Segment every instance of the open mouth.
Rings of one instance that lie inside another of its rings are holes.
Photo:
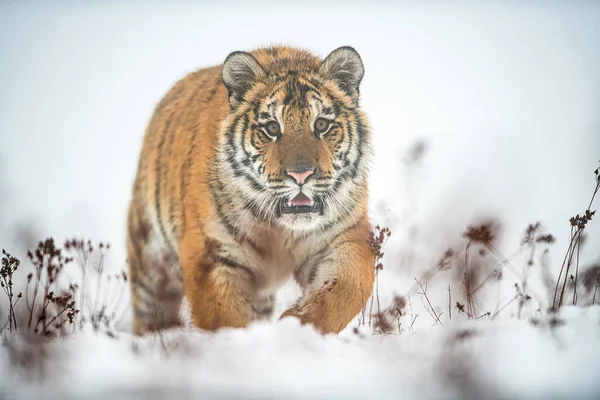
[[[281,213],[290,214],[310,213],[314,213],[321,212],[322,208],[322,202],[317,198],[312,199],[303,193],[301,191],[299,194],[292,198],[288,200],[282,200],[280,208]]]

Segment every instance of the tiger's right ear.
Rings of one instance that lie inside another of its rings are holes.
[[[222,71],[222,80],[229,91],[229,99],[232,106],[239,104],[246,93],[256,81],[266,77],[266,73],[257,60],[250,53],[240,51],[230,53],[223,64]]]

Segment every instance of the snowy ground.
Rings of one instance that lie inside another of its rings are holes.
[[[140,339],[131,337],[128,312],[117,328],[117,339],[87,331],[45,347],[16,336],[0,347],[0,398],[92,398],[290,398],[473,398],[600,398],[600,306],[565,309],[556,320],[546,314],[555,280],[569,242],[569,218],[585,210],[594,186],[592,173],[599,158],[600,4],[586,1],[509,4],[502,2],[438,4],[403,3],[395,5],[324,1],[281,4],[267,1],[252,5],[215,2],[140,5],[136,0],[84,4],[63,0],[54,2],[0,2],[0,246],[24,260],[25,248],[50,235],[61,241],[72,235],[112,244],[105,266],[115,272],[124,266],[124,221],[141,139],[153,107],[175,81],[195,68],[221,63],[229,52],[275,43],[303,46],[323,56],[340,45],[354,45],[365,62],[366,73],[361,89],[362,103],[372,123],[376,158],[371,173],[371,215],[374,222],[391,228],[393,235],[385,246],[379,296],[383,308],[398,294],[410,299],[411,312],[403,317],[401,335],[354,334],[355,321],[339,336],[320,337],[309,327],[299,327],[293,320],[256,324],[244,330],[227,330],[214,335],[197,332],[176,332]],[[493,249],[480,258],[474,245],[468,259],[482,266],[477,282],[497,270],[503,279],[485,281],[474,304],[480,320],[466,320],[454,305],[463,301],[460,262],[465,259],[464,228],[491,219],[499,222]],[[437,325],[414,279],[423,280],[449,247],[458,252],[453,265],[427,282],[427,295],[444,326]],[[600,261],[600,219],[587,226],[588,239],[581,253],[581,272]],[[526,226],[537,221],[557,239],[553,245],[520,246]],[[299,292],[291,284],[281,290],[276,311],[282,312]],[[530,299],[522,303],[515,295],[515,283]],[[589,305],[592,293],[581,291],[580,306]],[[327,23],[323,29],[308,29],[308,23]],[[5,299],[0,295],[0,319],[4,319]],[[30,359],[33,369],[18,366]],[[78,271],[66,271],[76,280]]]
[[[479,321],[456,321],[427,331],[388,336],[349,333],[339,336],[322,336],[309,327],[302,327],[292,318],[277,324],[257,323],[244,330],[224,330],[216,335],[190,331],[174,331],[163,335],[138,339],[122,333],[115,339],[102,334],[83,332],[70,339],[52,343],[46,351],[46,358],[32,370],[23,371],[11,358],[7,347],[0,348],[0,398],[100,399],[159,398],[246,399],[363,399],[369,398],[444,399],[591,399],[600,397],[600,305],[592,308],[566,308],[556,318],[539,320],[535,323],[517,320]],[[27,344],[23,338],[11,337],[12,347],[23,352]],[[32,384],[32,375],[45,377],[45,382]]]

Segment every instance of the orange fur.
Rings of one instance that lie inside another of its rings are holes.
[[[370,295],[373,284],[373,257],[367,241],[370,231],[367,208],[368,201],[366,176],[356,175],[347,196],[355,192],[356,200],[347,200],[326,230],[307,227],[319,223],[316,216],[286,215],[288,225],[252,213],[237,203],[243,196],[231,194],[236,185],[229,183],[228,168],[222,167],[227,128],[238,121],[250,120],[244,146],[254,146],[264,161],[264,180],[275,179],[285,182],[285,171],[300,165],[314,165],[313,181],[334,182],[340,149],[347,144],[351,123],[364,128],[365,151],[370,152],[367,119],[355,105],[358,94],[344,92],[343,87],[319,71],[323,62],[307,52],[289,47],[277,47],[250,52],[268,76],[298,74],[296,84],[317,84],[340,107],[348,107],[353,116],[336,115],[341,124],[319,138],[310,129],[308,111],[290,105],[280,117],[283,130],[276,142],[249,127],[256,122],[244,104],[254,101],[258,103],[267,95],[279,104],[286,103],[286,91],[266,79],[258,79],[243,95],[243,99],[234,99],[223,81],[223,66],[200,69],[177,82],[157,106],[146,131],[129,209],[127,244],[134,311],[134,330],[137,334],[178,324],[175,314],[184,295],[189,302],[194,323],[199,328],[213,330],[223,327],[242,327],[269,311],[269,302],[276,287],[293,275],[305,289],[304,297],[281,317],[296,316],[304,323],[311,323],[322,332],[340,332],[360,310]],[[308,221],[306,230],[294,231],[304,221]],[[221,200],[224,192],[229,200]]]

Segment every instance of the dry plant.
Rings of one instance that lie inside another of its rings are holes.
[[[390,229],[386,227],[382,228],[377,224],[375,228],[371,233],[368,243],[373,254],[374,259],[373,270],[375,283],[374,288],[369,300],[365,304],[359,315],[359,326],[367,326],[372,327],[373,309],[375,302],[378,310],[376,315],[381,315],[381,308],[379,296],[379,274],[383,269],[382,259],[384,255],[383,248],[387,240],[391,235]],[[367,303],[369,309],[368,324],[366,320]]]
[[[401,318],[405,315],[404,311],[408,302],[405,297],[396,295],[394,298],[390,306],[373,315],[375,332],[379,334],[388,334],[396,331],[400,333],[403,331]],[[413,319],[413,324],[418,314]],[[409,331],[412,327],[412,323],[409,329]]]
[[[582,285],[588,295],[589,299],[589,306],[597,304],[597,299],[600,299],[600,292],[598,289],[600,285],[600,263],[589,266],[582,274]]]
[[[127,304],[123,304],[123,297],[127,290],[128,277],[125,271],[108,275],[105,270],[105,262],[111,245],[100,242],[96,247],[90,240],[85,241],[77,238],[71,238],[65,242],[64,248],[71,253],[79,268],[81,275],[81,286],[78,306],[82,311],[78,322],[80,327],[89,322],[94,330],[104,329],[109,335],[115,323],[124,315]],[[95,281],[94,292],[92,296],[89,281],[91,271],[95,274],[91,276]],[[106,285],[103,296],[103,285]]]
[[[477,291],[486,283],[488,278],[484,278],[484,280],[477,283],[479,275],[484,268],[481,258],[474,262],[470,262],[470,250],[472,246],[477,245],[481,246],[478,250],[478,255],[482,257],[486,256],[488,250],[492,248],[497,235],[498,226],[493,221],[487,221],[479,225],[473,226],[468,226],[466,231],[462,235],[467,241],[464,252],[463,277],[463,284],[465,293],[466,307],[466,312],[471,319],[476,313],[476,301],[475,296]],[[487,277],[495,276],[494,269]]]
[[[430,314],[434,320],[434,325],[439,323],[442,327],[444,325],[443,324],[440,319],[440,318],[443,313],[436,313],[435,309],[431,303],[428,296],[427,295],[427,285],[426,283],[424,288],[423,284],[420,281],[415,278],[415,281],[421,290],[421,291],[416,293],[424,297],[427,303],[426,308],[426,309]]]
[[[391,229],[377,225],[372,232],[369,242],[373,255],[374,288],[358,317],[358,325],[372,327],[375,333],[385,334],[412,330],[419,313],[413,313],[412,298],[417,295],[436,326],[443,326],[445,313],[448,320],[453,319],[453,310],[458,310],[454,316],[470,319],[495,318],[516,302],[517,317],[522,318],[525,310],[535,302],[539,304],[538,312],[542,311],[543,297],[528,286],[528,271],[535,266],[537,254],[541,251],[543,257],[555,240],[552,235],[544,232],[542,225],[538,222],[528,225],[518,250],[506,257],[499,251],[496,244],[499,226],[494,220],[489,219],[475,224],[470,224],[462,234],[462,243],[446,249],[436,264],[423,273],[406,293],[395,296],[389,307],[382,307],[379,296],[379,279],[383,269],[383,248],[391,234]],[[45,336],[63,335],[68,333],[66,327],[81,328],[88,322],[95,330],[111,331],[115,321],[124,315],[127,305],[122,301],[127,289],[127,276],[124,272],[108,275],[105,270],[105,262],[110,246],[100,243],[95,247],[92,242],[74,238],[66,241],[63,249],[57,247],[51,238],[39,243],[35,251],[28,252],[28,258],[33,266],[33,272],[27,275],[26,289],[21,293],[15,293],[14,273],[20,266],[20,261],[3,250],[0,284],[8,300],[8,318],[0,327],[0,331],[13,332],[20,328]],[[553,310],[566,303],[566,289],[573,288],[571,303],[576,306],[583,293],[589,297],[589,304],[596,304],[600,299],[600,264],[579,271],[580,250],[585,238],[585,228],[595,214],[591,207],[600,187],[599,170],[595,169],[596,185],[588,206],[583,215],[571,218],[571,240],[554,287]],[[495,310],[487,309],[480,305],[481,291],[491,283],[505,279],[507,270],[515,279],[515,296],[503,301],[498,300]],[[430,283],[442,271],[453,271],[457,277],[456,284],[447,286],[447,313],[439,311],[427,291]],[[61,278],[64,268],[76,263],[81,274],[80,283],[61,286]],[[28,312],[22,319],[16,309],[22,296]],[[522,268],[516,265],[516,260],[521,256],[526,259]],[[405,330],[402,319],[408,315],[410,319]],[[548,267],[542,262],[543,273]]]
[[[61,288],[59,278],[65,266],[72,262],[72,258],[64,257],[61,249],[56,247],[53,239],[49,238],[39,243],[37,249],[33,251],[28,251],[27,256],[32,264],[34,272],[27,274],[27,285],[25,291],[25,298],[28,311],[28,316],[26,326],[26,330],[43,335],[57,335],[66,334],[67,324],[73,324],[76,316],[79,312],[75,307],[74,297],[78,287],[70,284],[67,289]]]
[[[9,311],[8,321],[0,330],[11,333],[20,329],[24,331],[43,336],[64,336],[75,331],[89,321],[95,331],[102,330],[112,335],[114,323],[117,319],[119,308],[123,316],[126,307],[121,300],[127,288],[127,275],[123,273],[106,276],[105,271],[105,260],[109,247],[101,243],[95,248],[90,241],[71,239],[66,242],[64,248],[57,247],[53,239],[49,238],[39,243],[35,250],[27,252],[27,257],[34,270],[26,275],[26,282],[21,282],[25,288],[22,294],[13,294],[13,286],[18,283],[13,281],[13,274],[20,265],[20,261],[3,250],[1,277],[2,286],[8,299]],[[74,264],[78,264],[82,278],[79,283],[65,283],[65,272]],[[95,298],[89,301],[88,268],[93,269],[96,289]],[[15,310],[18,300],[24,296],[26,309],[19,313]],[[116,297],[113,290],[106,290],[106,294],[101,297],[103,281],[109,282],[109,288],[118,290]]]
[[[20,291],[16,296],[13,292],[13,274],[17,271],[20,261],[8,253],[3,248],[2,253],[2,259],[0,269],[0,285],[4,291],[8,299],[8,319],[7,323],[9,332],[16,331],[17,327],[17,323],[15,313],[15,308],[18,302],[22,298],[22,294]]]
[[[435,324],[443,325],[441,317],[443,313],[437,312],[427,293],[428,283],[441,271],[455,269],[461,276],[462,293],[452,308],[452,289],[448,285],[448,319],[452,319],[452,309],[469,319],[494,318],[498,316],[512,304],[516,304],[516,317],[522,318],[525,310],[535,301],[539,306],[536,312],[542,313],[544,297],[528,286],[529,270],[535,266],[540,249],[542,272],[547,275],[548,268],[543,258],[548,252],[548,247],[555,242],[554,236],[544,231],[540,222],[532,223],[527,227],[519,248],[514,253],[507,257],[501,254],[495,243],[498,226],[489,220],[479,224],[469,225],[462,235],[465,245],[447,249],[436,265],[426,271],[405,295],[408,299],[415,294],[422,297],[423,305],[432,318]],[[600,264],[587,267],[580,275],[579,266],[580,251],[585,239],[584,231],[587,224],[595,214],[591,209],[594,199],[600,188],[600,175],[597,168],[594,172],[596,179],[596,185],[589,204],[584,214],[571,218],[571,240],[554,291],[554,309],[564,305],[566,289],[572,288],[573,292],[571,304],[576,305],[583,289],[589,299],[588,304],[596,304],[600,295]],[[506,270],[517,280],[514,284],[515,295],[504,302],[498,302],[495,310],[484,310],[478,305],[477,294],[491,282],[503,280]],[[515,263],[520,256],[526,259],[523,268],[519,269]]]
[[[598,167],[594,172],[596,183],[591,199],[588,206],[583,215],[578,214],[570,219],[571,230],[570,237],[570,242],[561,266],[560,272],[556,282],[556,286],[554,292],[553,309],[557,309],[563,306],[565,302],[565,295],[567,287],[567,283],[570,279],[573,288],[572,305],[577,305],[578,297],[577,289],[579,276],[579,270],[580,250],[584,236],[583,235],[587,224],[593,217],[596,213],[591,208],[596,195],[600,189],[600,173]],[[575,269],[574,276],[572,272],[573,263]]]
[[[452,310],[456,309],[459,315],[464,315],[468,318],[480,318],[490,314],[483,311],[479,316],[476,295],[488,282],[501,278],[497,267],[493,269],[494,262],[488,255],[495,242],[499,225],[494,221],[490,219],[475,225],[469,225],[462,235],[463,243],[453,248],[447,248],[438,261],[433,267],[425,271],[419,279],[415,278],[415,283],[408,291],[407,296],[419,295],[425,308],[432,318],[434,324],[444,325],[441,318],[444,312],[437,312],[427,293],[428,284],[442,271],[454,271],[457,277],[456,279],[459,284],[461,294],[453,308],[451,284],[447,286],[448,296],[448,319],[452,319]],[[485,269],[492,269],[482,280],[481,276]]]
[[[407,330],[411,331],[418,315],[413,313],[411,297],[419,296],[423,306],[432,319],[434,325],[444,326],[444,313],[448,320],[452,319],[452,311],[457,309],[457,315],[470,319],[495,318],[517,301],[517,317],[522,318],[525,308],[535,299],[542,305],[543,298],[529,287],[527,281],[528,272],[536,263],[536,255],[541,250],[544,254],[548,251],[547,247],[554,243],[555,239],[551,234],[546,233],[539,222],[531,224],[527,227],[519,249],[507,257],[501,254],[496,245],[498,234],[499,224],[493,220],[488,219],[476,224],[468,225],[462,235],[463,243],[445,251],[434,266],[424,272],[420,278],[415,278],[415,284],[403,295],[397,295],[390,306],[381,310],[378,300],[378,291],[376,287],[370,300],[371,304],[377,304],[377,310],[371,311],[367,323],[366,307],[359,316],[359,326],[364,325],[371,327],[371,318],[375,319],[375,333],[388,333],[397,330],[399,334],[403,331],[401,318],[410,315],[411,320]],[[504,302],[498,302],[494,310],[482,308],[478,297],[489,284],[506,278],[505,270],[510,272],[514,279],[515,295]],[[428,294],[428,285],[442,271],[454,271],[458,285],[447,285],[447,314],[438,310]],[[380,256],[376,258],[375,271],[377,279],[382,268],[382,247],[385,242],[384,237],[380,232],[380,228],[376,228],[373,233],[374,253]],[[519,255],[526,259],[522,271],[515,265]],[[410,312],[403,311],[408,303]],[[600,286],[600,276],[597,285]],[[460,288],[457,294],[456,286]]]

